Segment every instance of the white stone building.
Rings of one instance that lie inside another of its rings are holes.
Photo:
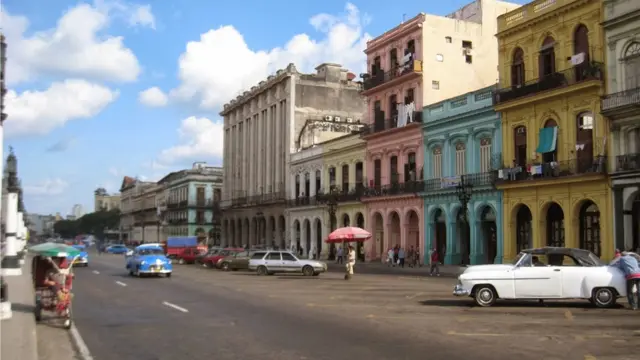
[[[317,67],[315,74],[301,74],[291,63],[286,69],[279,71],[225,105],[220,115],[224,117],[224,174],[222,239],[224,245],[258,245],[288,247],[291,242],[289,228],[285,214],[286,205],[291,193],[290,161],[289,154],[313,143],[344,135],[350,127],[331,124],[336,117],[346,124],[346,120],[359,121],[365,108],[364,100],[360,95],[360,84],[352,81],[354,76],[337,64],[323,64]],[[310,121],[314,124],[312,136],[305,128]],[[315,123],[326,119],[327,124],[321,126]]]
[[[610,153],[610,162],[609,167],[613,184],[614,232],[617,248],[640,250],[640,1],[628,0],[604,0],[604,27],[607,46],[607,87],[608,93],[603,99],[601,105],[602,114],[609,118],[611,130]]]

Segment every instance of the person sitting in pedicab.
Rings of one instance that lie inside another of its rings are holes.
[[[46,258],[51,265],[45,274],[44,284],[47,285],[58,300],[65,300],[69,291],[66,285],[71,281],[71,275],[69,273],[69,263],[66,258],[60,258],[57,262],[60,264],[56,264],[56,260],[50,258]]]

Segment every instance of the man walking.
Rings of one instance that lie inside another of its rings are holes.
[[[622,252],[621,256],[615,258],[610,265],[618,267],[624,274],[626,278],[626,288],[628,301],[632,310],[638,310],[638,294],[640,290],[640,258],[637,254],[626,252]]]
[[[439,269],[439,264],[440,258],[439,260],[439,255],[435,246],[432,250],[430,258],[430,276],[433,276],[435,271],[436,276],[440,276]]]

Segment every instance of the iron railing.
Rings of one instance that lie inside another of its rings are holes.
[[[424,181],[420,180],[418,181],[411,181],[402,183],[398,182],[393,182],[389,184],[378,186],[374,186],[365,188],[362,197],[364,198],[379,197],[400,195],[415,194],[422,192],[424,188]]]
[[[434,179],[425,180],[424,192],[429,192],[440,191],[448,189],[454,190],[456,188],[457,184],[462,182],[473,187],[478,187],[493,186],[498,171],[490,171],[488,172],[476,173],[450,177],[446,177]]]
[[[398,119],[396,114],[393,118],[389,119],[377,119],[374,123],[365,125],[360,133],[364,136],[384,131],[398,128]],[[412,115],[411,122],[406,124],[407,125],[415,123],[423,123],[423,115],[422,111],[415,111]]]
[[[638,171],[640,171],[640,153],[629,154],[619,155],[615,157],[615,167],[614,172]]]
[[[591,80],[603,80],[603,63],[592,62],[583,64],[536,79],[531,80],[519,85],[514,85],[497,90],[493,96],[493,104],[497,105],[523,97],[547,91],[564,87]]]
[[[640,87],[631,89],[603,96],[601,104],[601,109],[604,113],[613,111],[621,108],[630,107],[640,107]]]
[[[403,76],[407,74],[416,73],[421,73],[423,69],[422,68],[422,60],[413,60],[405,66],[395,66],[390,70],[385,72],[379,71],[371,76],[364,80],[363,85],[363,90],[365,91],[369,90]]]
[[[498,170],[498,174],[495,181],[496,185],[518,181],[527,181],[545,179],[551,179],[565,177],[577,176],[589,174],[603,174],[607,172],[607,160],[605,156],[597,156],[592,159],[574,159],[566,161],[543,163],[534,163],[526,165]]]
[[[329,194],[319,193],[316,195],[317,201],[321,204],[332,202],[340,203],[342,202],[359,201],[363,195],[365,191],[365,187],[363,183],[358,183],[351,185],[352,184],[347,184],[341,188],[336,186],[333,186]]]

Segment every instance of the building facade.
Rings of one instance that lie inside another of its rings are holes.
[[[500,87],[494,96],[495,110],[501,113],[503,136],[503,168],[498,172],[497,187],[503,191],[504,237],[504,258],[511,259],[523,248],[545,246],[562,246],[588,249],[605,259],[613,256],[612,222],[607,220],[613,218],[609,186],[606,174],[605,140],[609,134],[609,128],[600,113],[600,96],[603,89],[603,31],[600,25],[602,1],[594,0],[538,0],[498,17]]]
[[[145,182],[131,177],[125,176],[121,184],[120,193],[121,204],[119,204],[120,212],[120,240],[124,240],[142,243],[144,242],[151,243],[159,242],[162,238],[161,223],[157,215],[156,205],[154,200],[157,193],[163,190],[152,182]]]
[[[198,236],[201,242],[207,241],[211,245],[221,245],[220,225],[222,216],[220,204],[222,198],[223,180],[223,171],[221,167],[208,166],[204,163],[195,163],[191,169],[170,173],[158,182],[157,186],[163,189],[164,200],[154,195],[153,201],[161,205],[156,211],[156,217],[165,224],[165,236]]]
[[[344,136],[323,143],[324,148],[322,174],[322,193],[317,198],[318,202],[322,204],[323,234],[325,240],[331,232],[339,227],[354,226],[366,229],[366,212],[365,207],[361,200],[366,184],[366,169],[365,164],[366,144],[362,138],[360,132]],[[367,249],[362,243],[356,243],[357,253],[361,261],[370,260],[370,245]],[[323,243],[323,253],[330,259],[334,259],[337,250],[335,245]],[[380,237],[375,241],[381,241]]]
[[[291,166],[289,154],[331,138],[350,132],[350,127],[361,120],[364,107],[359,84],[352,81],[355,76],[337,64],[323,64],[317,67],[315,74],[303,74],[297,71],[292,63],[285,69],[279,71],[225,105],[220,115],[224,117],[224,172],[225,176],[223,197],[224,218],[222,227],[225,244],[236,245],[274,244],[284,248],[291,224],[287,224],[285,213],[288,199],[294,185],[290,170]]]
[[[492,96],[492,86],[437,103],[424,108],[424,173],[425,185],[424,189],[425,249],[435,249],[445,264],[482,264],[502,262],[502,194],[494,188],[494,178],[496,166],[501,158],[502,142],[501,124],[499,116],[493,109]],[[460,196],[460,190],[469,191],[471,195],[467,203]]]
[[[94,191],[94,212],[101,211],[108,211],[118,209],[120,205],[121,201],[120,194],[108,194],[104,188],[99,188]]]
[[[604,6],[604,20],[603,25],[607,47],[607,94],[603,99],[601,105],[602,114],[608,118],[611,129],[611,140],[609,146],[611,161],[609,167],[613,190],[614,234],[616,248],[640,251],[640,49],[640,2],[617,0],[607,0]]]

